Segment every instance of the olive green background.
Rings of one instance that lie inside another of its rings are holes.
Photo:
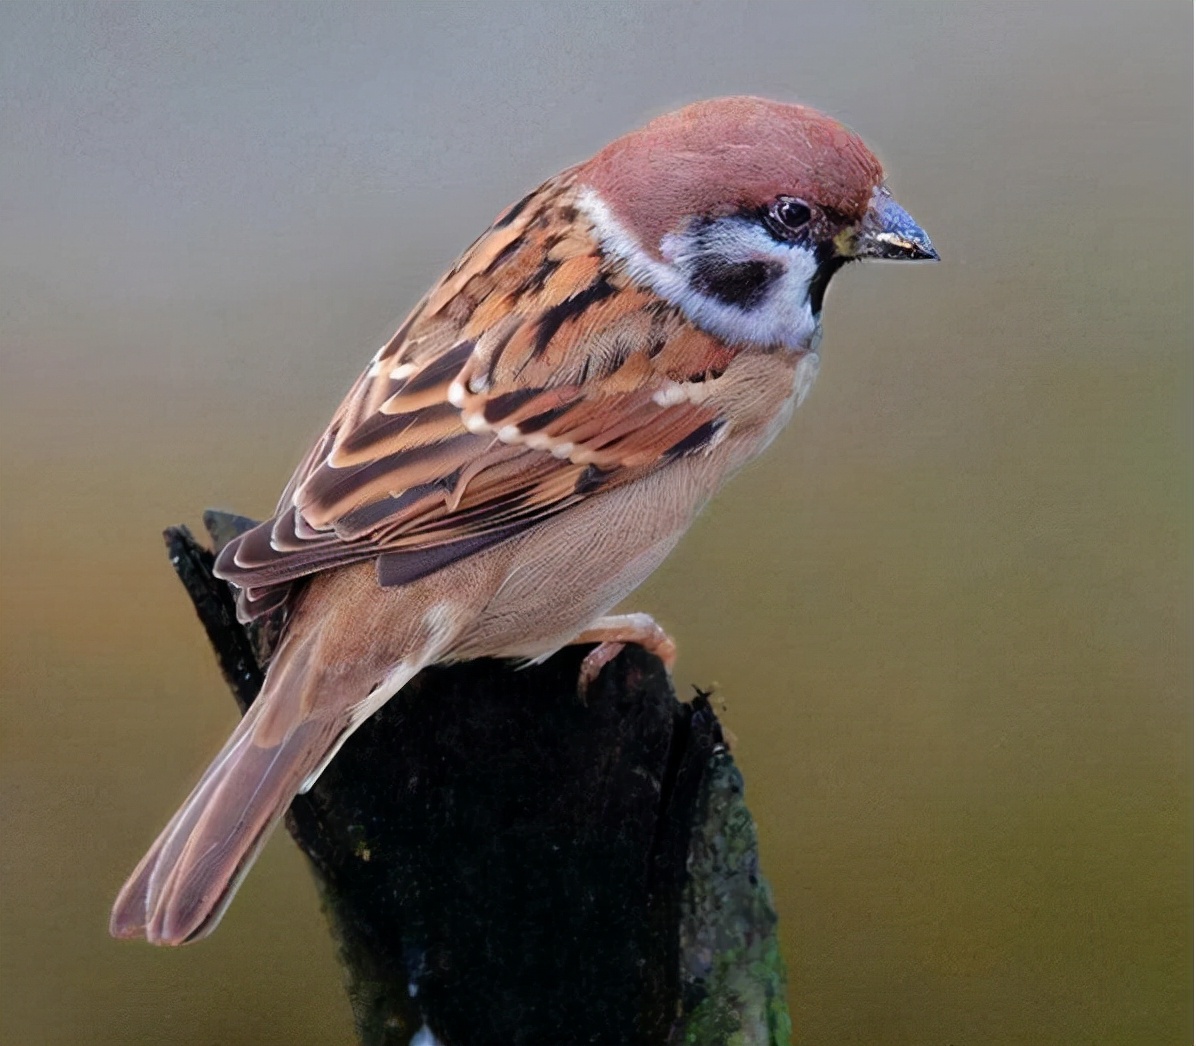
[[[235,721],[235,712],[157,535],[210,505],[267,513],[296,460],[395,321],[497,212],[543,178],[660,111],[700,97],[745,91],[816,104],[858,129],[884,159],[896,197],[925,225],[945,259],[939,266],[853,266],[828,294],[822,375],[810,399],[767,455],[726,489],[632,605],[655,613],[680,641],[679,685],[718,683],[780,911],[797,1039],[803,1044],[1191,1043],[1192,12],[1188,4],[684,4],[647,5],[0,5],[0,286],[3,645],[0,1040],[13,1043],[344,1044],[353,1041],[349,1009],[304,862],[284,835],[274,839],[213,939],[175,952],[107,939],[112,895]]]

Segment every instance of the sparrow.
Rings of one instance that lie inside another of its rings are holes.
[[[202,938],[215,927],[262,846],[296,794],[307,791],[353,731],[427,665],[484,657],[542,660],[567,644],[598,643],[582,671],[591,674],[625,642],[640,642],[672,661],[672,642],[647,614],[607,614],[660,564],[723,481],[768,445],[806,395],[818,370],[822,307],[832,276],[856,259],[938,259],[928,236],[890,196],[880,162],[853,131],[812,108],[747,96],[703,101],[659,117],[549,180],[504,211],[428,293],[371,361],[285,487],[273,517],[229,543],[217,557],[216,574],[236,586],[242,622],[278,614],[285,622],[260,695],[120,892],[111,917],[111,934],[172,946]]]

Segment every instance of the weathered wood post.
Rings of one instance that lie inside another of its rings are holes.
[[[567,648],[542,665],[525,668],[485,660],[426,670],[354,735],[311,791],[295,800],[286,819],[289,831],[311,860],[341,957],[362,1044],[550,1044],[784,1044],[790,1039],[783,978],[768,887],[758,873],[755,829],[742,797],[742,782],[705,694],[679,703],[660,661],[631,646],[603,670],[583,702],[576,691],[583,648]],[[237,624],[230,588],[211,574],[213,554],[179,526],[164,533],[171,559],[188,592],[242,711],[256,698],[271,648],[269,629],[249,631]],[[217,548],[249,521],[209,511],[204,520]]]

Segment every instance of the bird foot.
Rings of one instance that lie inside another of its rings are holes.
[[[579,696],[583,699],[604,666],[617,657],[627,643],[635,643],[660,659],[671,674],[676,658],[676,645],[672,637],[649,615],[642,612],[600,618],[593,625],[578,636],[571,645],[593,643],[600,644],[583,659],[579,674],[578,687]]]

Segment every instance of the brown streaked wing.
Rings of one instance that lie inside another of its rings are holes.
[[[464,255],[370,363],[286,488],[275,517],[230,543],[219,556],[216,572],[242,588],[241,611],[246,618],[280,604],[279,589],[315,572],[377,557],[382,584],[402,584],[512,537],[578,501],[642,476],[681,454],[701,453],[718,439],[724,422],[701,395],[700,382],[726,368],[735,351],[694,329],[666,304],[609,267],[592,238],[579,232],[566,181],[557,181],[510,211]]]

